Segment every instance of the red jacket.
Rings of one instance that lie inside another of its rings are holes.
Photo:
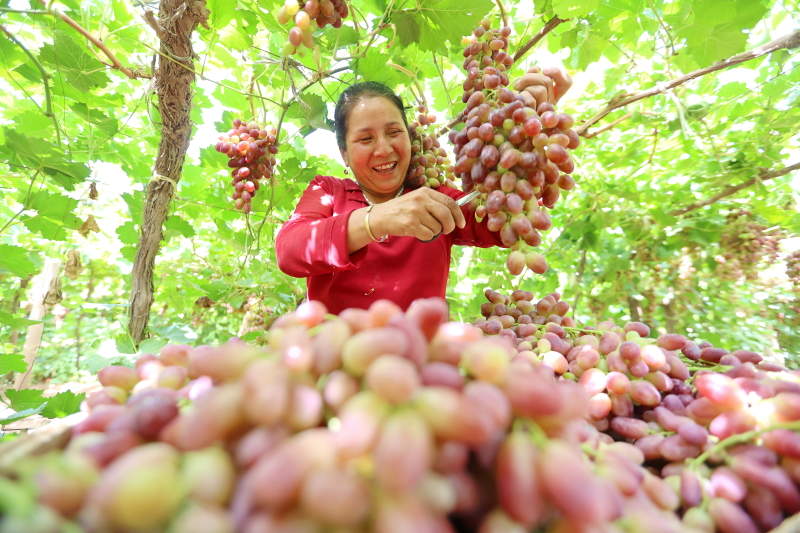
[[[390,237],[385,243],[371,243],[349,255],[347,248],[347,227],[351,211],[368,205],[356,181],[317,175],[302,195],[293,215],[281,228],[276,239],[276,251],[279,268],[288,275],[307,278],[308,298],[323,302],[330,312],[336,314],[349,307],[368,308],[373,301],[383,298],[395,302],[405,310],[414,299],[437,296],[444,298],[450,265],[451,246],[455,244],[485,247],[502,245],[498,233],[487,230],[485,222],[477,223],[471,210],[464,206],[467,225],[427,243],[412,237]],[[464,196],[463,192],[447,187],[440,187],[436,190],[454,198]]]

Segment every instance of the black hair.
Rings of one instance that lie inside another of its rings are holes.
[[[337,143],[340,151],[344,152],[346,149],[346,143],[347,121],[352,107],[364,98],[373,97],[384,97],[394,104],[400,112],[406,129],[408,132],[408,124],[403,103],[401,99],[387,86],[381,83],[369,81],[354,84],[343,91],[340,95],[335,108],[334,117],[334,121]]]

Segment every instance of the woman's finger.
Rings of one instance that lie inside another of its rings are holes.
[[[420,216],[418,221],[419,225],[419,229],[423,229],[430,233],[430,235],[426,237],[427,233],[425,231],[423,235],[416,235],[425,241],[442,232],[443,228],[442,224],[429,212],[427,211]]]

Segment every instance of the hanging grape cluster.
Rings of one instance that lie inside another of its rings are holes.
[[[548,268],[539,254],[531,255],[518,250],[520,241],[530,246],[538,246],[542,240],[539,232],[550,228],[550,219],[545,208],[552,208],[559,198],[561,190],[571,190],[575,184],[573,177],[574,163],[568,151],[579,146],[579,136],[572,130],[573,120],[569,115],[557,112],[550,102],[537,100],[537,92],[531,80],[542,75],[540,69],[535,66],[515,81],[511,90],[507,71],[514,59],[506,52],[510,28],[492,29],[485,20],[474,32],[464,51],[467,78],[463,85],[466,108],[460,118],[466,123],[461,131],[451,131],[450,140],[454,145],[456,154],[455,173],[461,178],[464,191],[477,188],[482,194],[475,212],[478,220],[488,217],[488,228],[499,232],[503,245],[514,248],[508,257],[507,268],[515,276],[527,266],[539,274]]]
[[[720,238],[720,247],[723,253],[715,259],[718,263],[717,274],[720,278],[733,281],[744,278],[749,281],[757,280],[760,265],[766,263],[773,262],[778,258],[780,235],[758,222],[750,211],[742,209],[728,214],[727,219],[727,224]]]
[[[289,31],[288,36],[289,42],[284,50],[285,55],[294,54],[300,46],[304,45],[309,48],[313,48],[314,44],[313,37],[314,25],[319,28],[323,28],[329,24],[335,28],[339,28],[349,13],[349,9],[344,0],[285,0],[284,4],[277,11],[276,18],[281,25],[291,21],[295,24]]]
[[[798,250],[793,252],[786,257],[786,274],[795,292],[800,296],[800,250]]]
[[[455,178],[449,158],[437,139],[434,124],[436,119],[434,115],[428,114],[426,105],[419,105],[417,119],[409,125],[409,133],[411,140],[411,159],[406,180],[407,185],[414,187],[426,186],[434,188],[442,185],[446,185],[455,188]]]
[[[220,137],[214,148],[219,152],[226,154],[229,158],[228,165],[231,169],[232,179],[231,184],[234,188],[233,198],[236,208],[246,213],[250,213],[252,200],[260,186],[260,179],[271,180],[276,162],[274,155],[278,152],[275,128],[264,129],[254,122],[245,122],[236,118],[233,122],[233,128]]]

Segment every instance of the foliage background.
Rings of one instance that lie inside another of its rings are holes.
[[[208,0],[209,26],[195,33],[197,83],[191,113],[196,130],[172,205],[156,267],[156,300],[150,316],[150,338],[135,349],[126,332],[131,267],[138,243],[144,196],[158,148],[160,122],[152,78],[129,76],[107,65],[109,58],[55,13],[65,13],[106,45],[123,66],[145,74],[150,72],[159,41],[143,15],[157,3],[125,0],[38,2],[0,0],[0,243],[0,372],[20,369],[29,282],[48,258],[74,259],[61,281],[61,300],[49,310],[34,377],[63,381],[171,342],[216,343],[240,333],[246,311],[275,316],[293,308],[303,295],[304,282],[283,275],[274,264],[273,236],[314,174],[342,175],[342,166],[323,142],[337,94],[352,81],[372,78],[393,86],[409,104],[424,99],[444,125],[461,110],[461,40],[487,15],[499,24],[498,4],[490,0],[359,0],[348,3],[354,13],[338,31],[329,27],[315,32],[316,50],[282,58],[287,29],[275,21],[278,0],[240,1]],[[544,246],[551,269],[546,275],[512,279],[504,273],[505,250],[456,250],[448,295],[454,318],[476,319],[484,287],[523,288],[541,295],[558,289],[583,324],[639,318],[659,330],[681,332],[729,349],[748,348],[785,357],[793,367],[800,356],[800,289],[786,277],[785,258],[800,245],[800,177],[796,171],[755,185],[680,216],[673,212],[758,176],[761,169],[779,170],[800,161],[800,61],[795,47],[707,75],[614,112],[590,129],[590,133],[629,113],[618,125],[585,139],[577,152],[577,188],[558,201]],[[555,16],[563,20],[513,67],[516,74],[541,61],[562,63],[576,82],[559,106],[582,123],[620,95],[644,90],[799,29],[800,11],[797,0],[538,0],[505,4],[512,29],[512,52],[528,41]],[[247,218],[233,209],[224,157],[213,150],[214,132],[227,130],[234,116],[281,126],[279,166],[273,185],[260,191]],[[778,256],[741,265],[751,276],[722,275],[720,260],[743,257],[743,252],[721,246],[722,235],[733,231],[729,213],[748,210],[747,218],[783,238]]]

